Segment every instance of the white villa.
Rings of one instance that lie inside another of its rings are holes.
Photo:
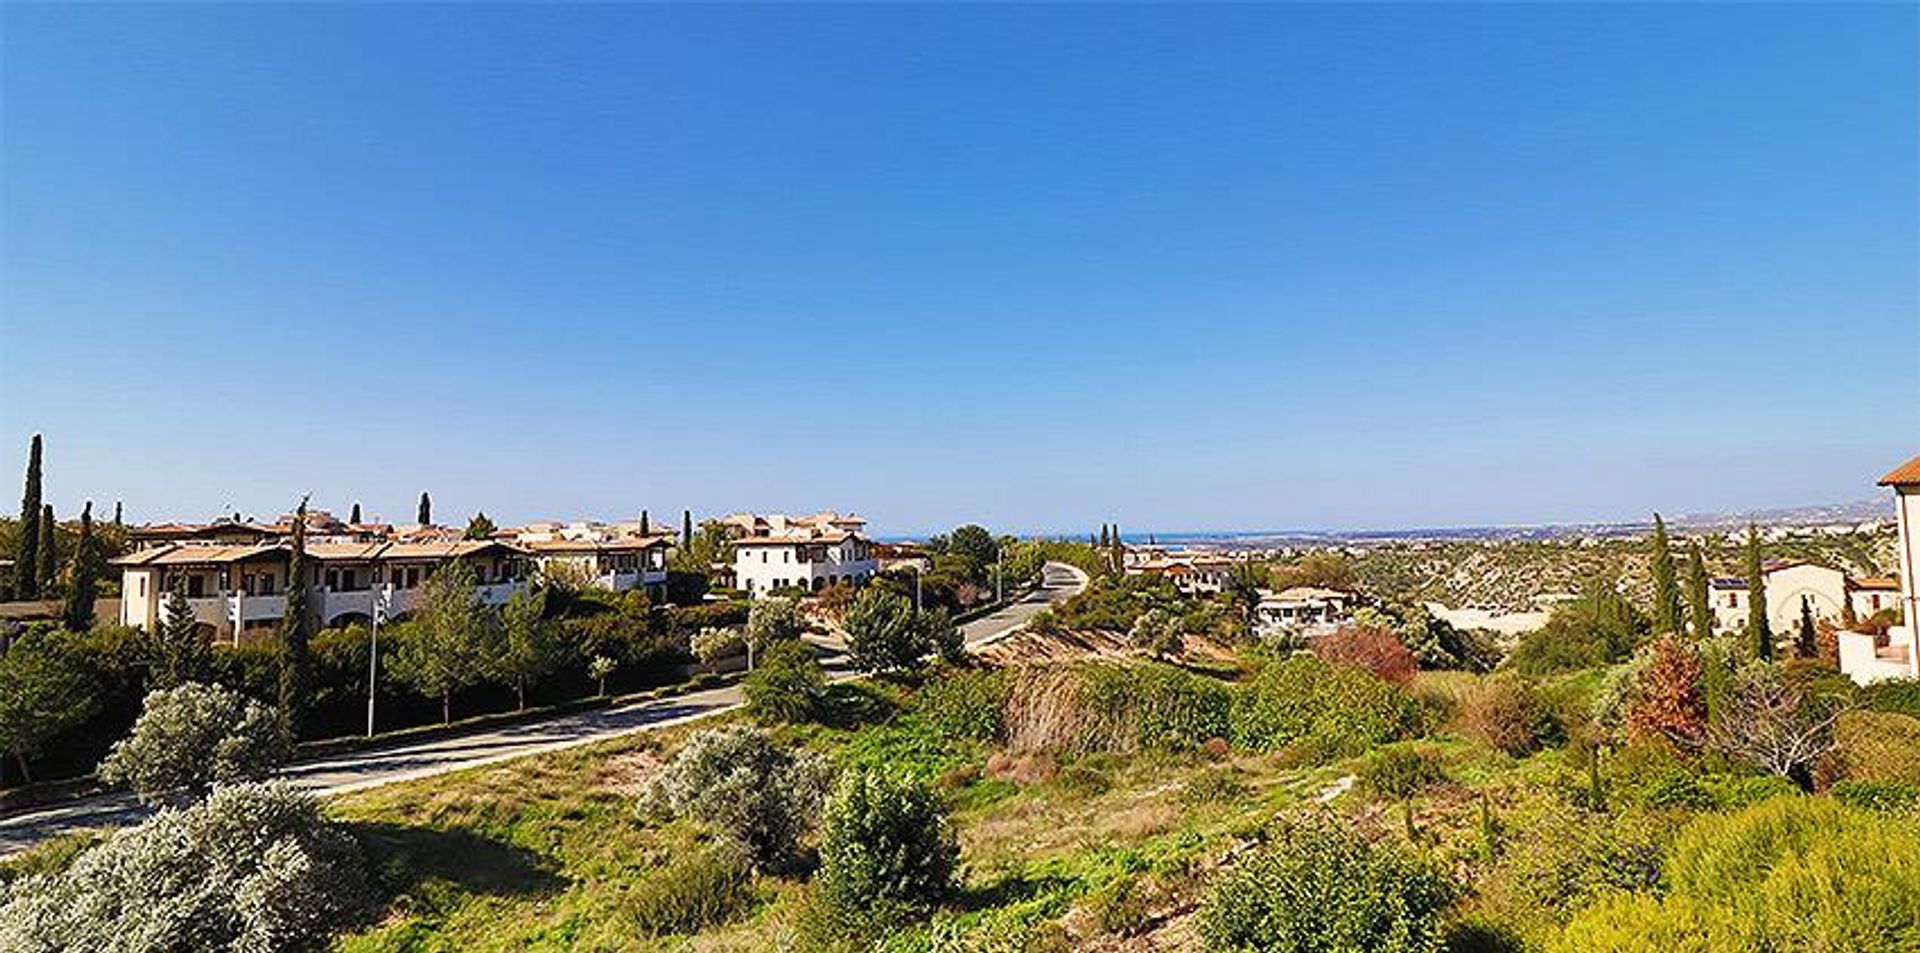
[[[1229,556],[1209,551],[1171,551],[1157,547],[1127,547],[1124,561],[1126,574],[1160,576],[1171,580],[1181,593],[1191,595],[1222,592],[1230,580],[1236,561]]]
[[[1870,633],[1844,632],[1839,633],[1839,659],[1841,670],[1862,685],[1888,679],[1920,679],[1920,455],[1883,477],[1878,483],[1894,490],[1898,532],[1896,553],[1900,582],[1898,607],[1902,610],[1901,624],[1889,628],[1884,642]]]
[[[604,523],[580,521],[569,523],[534,523],[510,532],[513,542],[530,552],[542,573],[550,575],[564,574],[616,592],[644,589],[655,598],[663,598],[667,577],[667,557],[675,542],[673,533],[642,532],[640,523]]]
[[[1839,622],[1847,617],[1845,606],[1850,605],[1853,617],[1863,619],[1899,604],[1899,580],[1885,577],[1853,578],[1838,569],[1801,561],[1773,562],[1763,568],[1768,620],[1774,632],[1792,632],[1799,624],[1803,598],[1810,606],[1815,618]],[[1747,579],[1716,578],[1710,582],[1710,599],[1717,630],[1734,632],[1745,627],[1750,610]]]
[[[875,574],[878,565],[871,540],[866,537],[864,518],[827,511],[794,518],[783,514],[734,514],[721,519],[736,534],[731,542],[733,553],[732,571],[736,587],[757,598],[778,589],[800,589],[815,593],[837,583],[862,585]]]
[[[233,644],[273,632],[284,616],[290,572],[290,525],[224,521],[212,524],[145,527],[134,534],[140,548],[113,561],[122,571],[121,623],[151,631],[158,625],[168,593],[180,584],[197,619],[212,639]],[[426,579],[451,560],[462,559],[475,570],[479,597],[488,604],[502,604],[525,587],[526,550],[500,540],[464,540],[447,530],[437,538],[417,530],[395,539],[344,531],[325,513],[309,514],[307,585],[315,620],[328,628],[372,621],[379,599],[385,599],[384,618],[400,620],[414,611]]]
[[[1257,627],[1263,631],[1294,630],[1306,635],[1329,634],[1350,617],[1356,598],[1353,593],[1325,588],[1299,586],[1276,592],[1262,591],[1255,615]]]

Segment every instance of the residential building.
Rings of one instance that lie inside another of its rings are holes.
[[[1861,685],[1887,679],[1920,679],[1920,456],[1916,456],[1882,478],[1878,484],[1893,489],[1897,524],[1896,559],[1900,586],[1897,605],[1901,611],[1900,623],[1889,628],[1884,637],[1862,632],[1838,633],[1840,669]]]
[[[528,551],[544,576],[576,579],[616,592],[643,589],[656,599],[664,598],[667,579],[667,557],[675,542],[672,532],[641,534],[638,522],[609,524],[583,521],[570,523],[537,523],[501,533]]]
[[[720,520],[732,530],[732,573],[735,586],[756,598],[777,590],[796,589],[815,593],[833,584],[863,585],[878,571],[873,544],[864,534],[866,520],[856,516],[827,511],[794,518],[783,514],[733,514]]]
[[[1299,586],[1272,593],[1263,589],[1255,613],[1256,627],[1263,631],[1291,630],[1307,636],[1327,634],[1349,619],[1357,601],[1354,593],[1324,588]]]
[[[1763,567],[1767,618],[1775,633],[1789,632],[1799,625],[1803,599],[1816,618],[1838,623],[1849,615],[1844,607],[1850,605],[1852,617],[1863,619],[1898,603],[1898,581],[1882,577],[1852,577],[1841,570],[1803,561],[1776,561]],[[1745,628],[1750,609],[1747,579],[1726,577],[1710,580],[1710,601],[1718,631],[1736,631]]]
[[[1123,559],[1125,572],[1130,575],[1160,576],[1171,580],[1179,591],[1190,596],[1221,592],[1230,582],[1236,560],[1227,555],[1206,551],[1170,551],[1157,547],[1129,547]]]
[[[190,607],[211,638],[232,644],[273,632],[285,615],[286,588],[290,585],[290,545],[285,537],[268,537],[245,543],[222,542],[230,530],[193,534],[209,542],[155,542],[113,561],[122,573],[121,623],[151,631],[159,624],[168,594],[177,583],[183,588]],[[453,559],[462,560],[474,570],[480,600],[498,606],[526,587],[527,550],[499,540],[468,540],[448,538],[348,542],[324,539],[308,542],[306,578],[315,623],[330,628],[371,621],[381,600],[388,619],[402,620],[417,608],[427,578]]]

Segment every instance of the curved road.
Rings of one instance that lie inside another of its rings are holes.
[[[501,761],[676,724],[731,710],[743,703],[737,684],[664,699],[638,702],[531,723],[522,723],[394,746],[345,753],[292,764],[278,773],[297,787],[320,796],[334,795]],[[67,831],[132,823],[148,813],[130,794],[117,792],[0,817],[0,858]],[[1049,604],[1078,591],[1087,581],[1080,571],[1057,563],[1044,568],[1042,586],[1008,607],[960,626],[964,642],[969,647],[993,642],[1019,630],[1029,618]],[[853,677],[839,641],[819,640],[829,677],[840,679]]]

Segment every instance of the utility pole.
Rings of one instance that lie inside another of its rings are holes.
[[[366,737],[373,738],[375,731],[375,704],[377,685],[378,661],[378,634],[380,625],[386,615],[390,601],[391,591],[391,582],[385,582],[375,588],[370,647]]]

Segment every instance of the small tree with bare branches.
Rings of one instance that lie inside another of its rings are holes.
[[[1812,765],[1834,747],[1834,725],[1848,705],[1836,696],[1809,695],[1786,681],[1776,666],[1761,663],[1746,665],[1734,673],[1725,712],[1709,733],[1711,743],[1725,754],[1791,780],[1804,789],[1812,789]]]

